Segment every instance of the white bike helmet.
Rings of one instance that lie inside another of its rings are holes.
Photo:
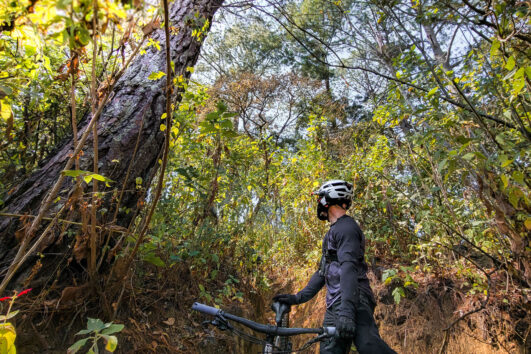
[[[324,183],[319,189],[319,190],[313,193],[318,196],[317,215],[320,220],[327,220],[328,216],[328,207],[331,205],[341,205],[346,204],[346,209],[350,208],[353,194],[353,186],[352,184],[342,180],[331,180]]]

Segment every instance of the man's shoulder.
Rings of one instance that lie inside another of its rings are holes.
[[[352,227],[359,228],[359,226],[355,219],[350,216],[345,214],[344,216],[339,219],[338,220],[337,225],[343,227]]]
[[[337,220],[337,221],[334,228],[334,233],[335,233],[342,236],[356,234],[361,232],[360,228],[358,224],[353,218],[348,215],[346,215]]]

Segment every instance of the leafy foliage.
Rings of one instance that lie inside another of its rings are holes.
[[[109,352],[113,352],[116,350],[118,343],[118,339],[114,334],[122,331],[124,327],[122,324],[104,323],[101,320],[92,318],[87,318],[87,329],[79,331],[76,335],[90,335],[87,337],[76,341],[73,345],[68,348],[68,353],[73,354],[77,352],[85,346],[87,342],[93,342],[87,353],[98,353],[99,351],[98,343],[102,338],[105,343],[105,351]]]
[[[367,261],[371,264],[382,259],[396,266],[383,272],[384,285],[395,286],[391,294],[397,306],[418,285],[410,274],[417,271],[427,277],[457,277],[463,281],[462,293],[485,302],[519,298],[531,283],[530,121],[529,8],[518,2],[404,1],[347,1],[305,0],[275,2],[254,6],[241,5],[247,16],[233,16],[228,6],[207,38],[201,62],[189,82],[177,72],[173,83],[182,100],[157,126],[171,137],[169,166],[165,172],[164,191],[152,220],[147,240],[138,245],[143,264],[158,270],[183,266],[200,280],[196,293],[208,302],[243,301],[245,285],[269,291],[271,269],[290,268],[294,278],[303,278],[317,263],[326,225],[315,219],[315,201],[309,194],[327,179],[340,178],[353,182],[355,198],[350,213],[359,221],[367,238]],[[4,137],[0,145],[0,192],[5,200],[13,186],[54,155],[55,148],[81,124],[80,118],[112,83],[112,75],[125,65],[125,56],[136,49],[143,34],[161,26],[157,16],[160,10],[138,2],[98,1],[98,19],[93,18],[92,0],[26,0],[4,3],[0,12],[0,135]],[[93,348],[102,337],[114,349],[117,340],[108,330],[118,325],[91,319],[83,334],[91,334]],[[113,249],[108,258],[127,259],[139,238],[137,233],[120,228],[125,245]],[[119,212],[144,214],[143,204],[151,202],[152,190],[141,176],[131,176],[137,193],[143,195],[136,209]],[[115,183],[103,175],[77,168],[62,173],[87,184],[101,181],[114,188]],[[195,15],[186,19],[194,25],[193,40],[202,41],[211,23]],[[150,37],[139,53],[148,56],[147,48],[162,50],[159,42]],[[167,79],[165,73],[157,69],[148,76],[152,83]],[[503,286],[493,285],[492,278],[504,274]],[[90,340],[84,337],[71,348],[78,350]],[[92,67],[97,89],[91,94]],[[92,56],[94,38],[98,44],[97,55]]]

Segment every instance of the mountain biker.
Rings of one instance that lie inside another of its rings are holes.
[[[353,185],[342,180],[331,180],[324,183],[314,194],[318,196],[317,207],[317,217],[321,220],[330,222],[330,228],[324,237],[323,241],[321,262],[318,270],[313,274],[305,288],[295,294],[280,294],[273,297],[273,301],[283,302],[291,305],[300,304],[308,301],[315,296],[325,284],[327,288],[326,299],[326,312],[324,317],[323,326],[335,326],[340,336],[321,343],[320,354],[339,353],[348,353],[353,340],[357,350],[360,354],[371,353],[396,353],[383,340],[380,336],[373,315],[376,303],[366,274],[368,268],[364,259],[365,245],[365,237],[355,220],[345,213],[351,205],[353,190]]]

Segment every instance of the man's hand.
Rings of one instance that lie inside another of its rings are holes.
[[[345,338],[354,338],[355,334],[356,327],[355,322],[354,320],[348,317],[343,316],[339,316],[338,320],[336,322],[336,329],[340,337]]]
[[[273,301],[276,302],[284,303],[290,305],[294,305],[298,303],[296,295],[288,294],[279,294],[273,297]]]

